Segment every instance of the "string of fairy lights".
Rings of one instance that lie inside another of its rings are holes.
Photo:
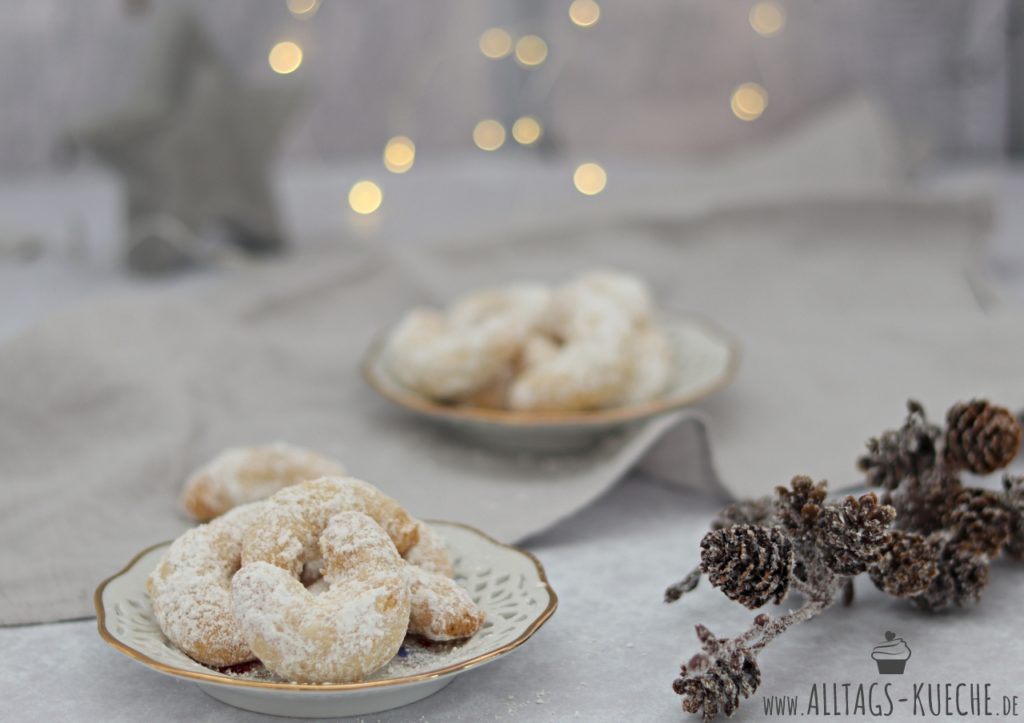
[[[479,50],[486,60],[500,62],[510,59],[529,72],[541,68],[548,59],[549,45],[541,36],[531,33],[515,37],[507,28],[492,27],[482,30],[478,43]],[[480,151],[493,152],[505,146],[509,136],[520,146],[533,146],[541,140],[545,131],[541,119],[531,115],[517,117],[508,130],[501,121],[494,118],[481,119],[472,129],[472,142]],[[741,121],[753,121],[761,117],[767,108],[768,94],[763,86],[754,82],[743,82],[732,91],[729,102],[731,113]],[[752,5],[748,14],[749,27],[759,36],[769,38],[779,35],[785,27],[786,17],[783,8],[772,0],[763,0]],[[411,137],[396,134],[387,141],[382,152],[382,164],[387,172],[403,175],[412,169],[416,159],[416,145]],[[378,211],[385,199],[381,185],[373,179],[362,179],[352,184],[347,197],[349,206],[356,214],[369,215]],[[576,166],[572,176],[572,184],[578,192],[587,196],[599,195],[608,185],[607,170],[597,161],[585,161]],[[294,73],[303,63],[303,48],[293,40],[283,40],[273,45],[268,54],[268,64],[274,72],[284,75]],[[568,9],[569,20],[578,28],[591,28],[600,21],[602,12],[597,0],[572,0]],[[287,9],[296,19],[313,18],[323,0],[286,0]]]

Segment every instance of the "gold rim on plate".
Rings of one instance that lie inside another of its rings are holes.
[[[197,672],[159,662],[114,637],[106,627],[103,593],[108,584],[126,573],[147,554],[161,547],[169,545],[170,541],[158,543],[146,548],[134,556],[124,568],[102,581],[94,593],[98,632],[105,642],[120,652],[161,673],[219,685],[295,691],[326,692],[365,690],[426,681],[456,673],[477,666],[509,652],[522,645],[552,616],[558,605],[558,598],[548,581],[543,566],[533,554],[520,548],[500,542],[472,526],[454,522],[428,520],[427,522],[459,527],[476,534],[492,544],[511,550],[528,558],[533,564],[548,596],[548,603],[544,610],[519,637],[504,645],[465,661],[424,673],[391,679],[342,684],[308,684],[237,679],[221,674]]]
[[[694,314],[672,313],[672,319],[688,321],[720,340],[728,352],[726,365],[720,376],[710,383],[697,387],[685,394],[657,399],[628,406],[582,412],[528,412],[440,403],[405,387],[396,380],[385,377],[378,369],[391,329],[381,333],[373,340],[361,363],[361,373],[367,384],[380,395],[398,405],[438,419],[458,420],[506,425],[511,427],[601,425],[630,422],[662,414],[694,403],[711,395],[727,386],[735,377],[741,357],[739,342],[733,336],[714,323]]]

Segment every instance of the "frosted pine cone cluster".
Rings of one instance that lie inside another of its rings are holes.
[[[922,609],[935,610],[961,606],[977,600],[988,580],[989,563],[1003,552],[1022,549],[1021,531],[1024,527],[1024,498],[1009,477],[1000,492],[965,485],[959,474],[964,471],[985,475],[1009,465],[1020,451],[1021,425],[1012,412],[982,399],[954,404],[946,415],[946,429],[935,437],[941,440],[941,451],[937,447],[930,463],[910,470],[899,455],[887,457],[888,463],[875,452],[885,439],[898,439],[897,448],[906,449],[920,439],[920,429],[938,429],[928,423],[922,406],[908,401],[908,418],[899,431],[887,432],[868,442],[869,453],[859,460],[859,466],[867,472],[868,480],[887,488],[882,499],[896,510],[896,527],[925,537],[930,561],[935,564],[936,573],[927,589],[908,597]],[[871,577],[882,590],[887,588],[877,569]]]
[[[939,610],[975,602],[989,579],[991,560],[1002,554],[1024,560],[1024,477],[1005,476],[1001,492],[967,486],[960,473],[987,474],[1007,466],[1020,451],[1023,422],[1005,409],[980,399],[954,405],[947,414],[945,429],[929,422],[923,406],[910,400],[905,424],[868,441],[867,452],[857,461],[869,484],[881,488],[881,496],[871,493],[835,501],[827,499],[827,483],[795,476],[788,487],[777,487],[775,495],[734,503],[721,511],[701,543],[701,565],[664,593],[668,603],[697,587],[702,574],[728,597],[752,609],[782,601],[793,590],[804,598],[801,607],[780,617],[759,613],[749,629],[732,639],[717,639],[703,625],[696,626],[702,650],[683,666],[672,690],[683,697],[683,709],[708,721],[722,714],[730,717],[743,699],[753,694],[762,679],[755,657],[769,642],[794,624],[813,618],[839,598],[852,600],[852,578],[864,572],[885,594],[908,599],[923,610]]]

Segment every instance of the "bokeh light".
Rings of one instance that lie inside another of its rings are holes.
[[[525,67],[536,67],[542,64],[547,57],[548,53],[548,47],[545,41],[537,35],[527,35],[520,38],[515,45],[515,57],[518,63]]]
[[[577,190],[584,195],[595,195],[600,193],[605,189],[607,182],[607,174],[603,167],[597,163],[591,162],[587,162],[578,166],[573,175],[573,182]]]
[[[768,99],[765,89],[756,83],[744,83],[735,89],[731,98],[731,108],[734,115],[738,118],[745,121],[753,121],[762,115],[766,107]]]
[[[785,24],[785,14],[781,6],[774,2],[768,0],[763,2],[759,2],[752,7],[748,17],[751,27],[760,35],[767,37],[773,36],[782,30]]]
[[[481,34],[479,41],[479,47],[482,54],[491,59],[499,59],[507,56],[511,51],[513,46],[513,42],[511,37],[507,31],[501,28],[494,27],[486,30]]]
[[[573,0],[569,9],[569,16],[573,23],[580,27],[590,27],[596,24],[600,18],[601,10],[599,4],[594,0]]]
[[[300,46],[296,43],[292,41],[283,41],[274,45],[268,56],[268,62],[273,71],[280,74],[290,74],[296,70],[301,66],[303,59],[303,52]]]
[[[485,119],[476,124],[473,133],[473,140],[477,147],[486,151],[494,151],[500,148],[504,144],[506,137],[506,132],[504,127],[499,121],[492,119]]]
[[[415,160],[415,144],[411,139],[405,136],[395,136],[388,141],[383,152],[383,160],[386,170],[398,174],[404,173],[411,169]]]
[[[361,215],[366,215],[374,213],[380,206],[382,202],[383,196],[381,188],[374,182],[369,180],[362,180],[355,183],[351,188],[348,195],[348,202],[352,210]]]
[[[540,122],[536,118],[529,116],[522,116],[515,121],[512,127],[512,135],[516,142],[522,145],[531,145],[537,142],[541,137],[543,133],[543,128]]]
[[[293,16],[300,18],[307,18],[312,17],[316,13],[320,6],[322,0],[287,0],[287,7]]]

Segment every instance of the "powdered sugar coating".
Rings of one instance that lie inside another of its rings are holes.
[[[619,271],[607,269],[600,269],[585,273],[569,284],[585,287],[605,297],[613,300],[618,308],[627,314],[632,325],[637,326],[645,325],[652,320],[655,306],[649,290],[639,278]]]
[[[629,377],[628,350],[626,343],[634,329],[631,316],[621,308],[616,300],[589,285],[576,281],[555,290],[545,321],[545,329],[551,337],[563,342],[557,352],[535,354],[535,364],[526,367],[513,384],[509,396],[509,405],[512,409],[533,411],[584,410],[608,406],[620,397]]]
[[[482,324],[487,324],[500,319],[505,325],[504,334],[516,337],[515,341],[521,344],[531,329],[535,328],[548,307],[551,291],[543,285],[534,283],[519,283],[500,287],[481,290],[465,295],[448,308],[447,319],[455,328],[471,330]]]
[[[483,611],[473,602],[468,593],[451,578],[415,565],[408,565],[407,570],[408,587],[411,601],[411,610],[408,625],[409,632],[436,641],[450,640],[472,636],[479,630],[485,619]]]
[[[240,565],[243,534],[263,505],[258,502],[238,507],[210,523],[188,530],[170,545],[157,567],[146,580],[156,620],[167,638],[189,656],[202,663],[216,667],[232,665],[251,660],[253,656],[232,616],[230,586],[231,578]]]
[[[366,514],[384,529],[400,553],[404,553],[418,541],[417,523],[396,501],[368,483],[351,477],[325,477],[282,489],[267,500],[246,532],[243,542],[242,561],[245,566],[259,560],[283,568],[296,578],[301,574],[304,564],[320,557],[320,538],[332,517],[342,512],[356,511]]]
[[[620,397],[629,374],[628,364],[620,348],[592,341],[581,341],[566,345],[556,356],[541,364],[523,371],[511,387],[507,405],[512,409],[522,411],[582,411],[609,406]]]
[[[508,375],[525,340],[537,326],[546,310],[550,292],[540,285],[521,284],[471,293],[457,302],[445,313],[427,309],[415,309],[408,313],[390,335],[386,352],[389,365],[396,377],[405,385],[435,399],[458,401],[494,384]]]
[[[309,591],[289,571],[260,560],[247,564],[234,576],[232,591],[234,615],[245,640],[268,669],[291,681],[306,683],[340,683],[361,681],[392,659],[399,649],[406,634],[410,613],[410,593],[405,564],[390,538],[373,519],[363,513],[349,511],[333,515],[321,534],[318,548],[324,562],[324,578],[329,588],[317,595]]]
[[[444,540],[439,533],[425,523],[418,521],[419,541],[406,553],[405,558],[409,564],[408,577],[411,599],[411,611],[409,632],[436,641],[441,641],[468,637],[476,633],[484,622],[484,613],[452,578],[454,574],[454,568]]]
[[[629,378],[619,402],[621,404],[633,404],[651,400],[664,392],[672,380],[675,370],[672,342],[665,333],[656,327],[650,326],[637,330],[632,336],[629,343],[630,371]]]
[[[538,333],[531,336],[527,341],[522,350],[520,363],[523,368],[530,368],[535,367],[552,359],[558,354],[561,346],[560,342],[551,336],[543,333]]]
[[[211,519],[238,505],[266,498],[282,488],[299,482],[327,476],[340,476],[346,473],[340,462],[287,442],[278,441],[267,445],[226,449],[193,473],[185,484],[182,500],[185,510],[196,519],[204,521]]]
[[[454,568],[444,540],[438,532],[425,523],[417,520],[418,542],[405,553],[404,557],[409,563],[429,571],[443,575],[450,578],[454,575]]]

